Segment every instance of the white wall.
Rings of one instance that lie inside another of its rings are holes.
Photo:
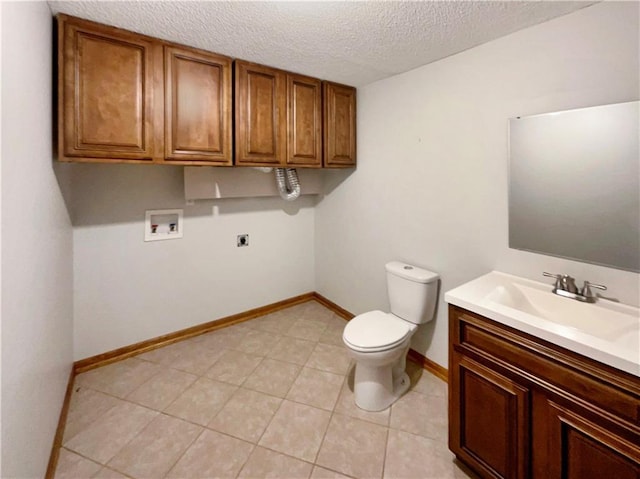
[[[2,13],[2,288],[2,469],[0,475],[4,478],[27,478],[44,477],[72,363],[72,228],[52,165],[52,81],[51,52],[52,22],[50,10],[45,2],[14,3],[2,2]]]
[[[440,301],[436,320],[420,328],[411,346],[443,366],[447,364],[447,311],[441,293],[494,269],[540,280],[542,271],[558,272],[608,285],[610,295],[624,302],[639,305],[639,280],[637,274],[509,249],[507,230],[507,119],[516,116],[639,99],[638,2],[604,2],[508,36],[423,67],[361,88],[358,93],[358,167],[356,172],[335,172],[330,180],[330,191],[316,208],[316,290],[355,314],[376,308],[387,309],[384,263],[395,258],[438,272],[442,277]]]
[[[183,168],[164,166],[75,164],[71,166],[74,237],[74,332],[75,358],[80,359],[161,335],[251,309],[314,290],[314,204],[316,197],[306,195],[291,204],[279,198],[231,199],[197,201],[195,206],[184,206]],[[145,209],[164,209],[185,208],[184,238],[144,243],[144,221]],[[250,247],[237,248],[236,235],[244,233],[250,234]]]

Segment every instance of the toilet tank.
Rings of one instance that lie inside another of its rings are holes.
[[[405,320],[415,324],[421,324],[431,321],[434,316],[437,299],[437,292],[439,275],[435,273],[402,262],[394,261],[386,264],[388,297],[390,302],[391,313]]]

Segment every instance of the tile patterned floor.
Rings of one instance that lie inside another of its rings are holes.
[[[259,318],[184,341],[77,375],[55,478],[107,478],[162,479],[237,478],[431,478],[438,479],[470,477],[456,464],[447,448],[447,392],[445,383],[412,363],[407,364],[413,388],[386,411],[372,413],[358,409],[353,402],[353,365],[340,339],[345,322],[314,300]]]

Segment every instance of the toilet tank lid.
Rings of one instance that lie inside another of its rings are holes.
[[[438,274],[421,268],[397,261],[393,261],[386,264],[386,270],[390,273],[411,281],[421,283],[429,283],[435,281],[439,278]]]

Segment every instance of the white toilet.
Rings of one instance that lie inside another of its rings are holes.
[[[406,357],[412,336],[418,326],[433,319],[437,297],[437,281],[439,277],[436,273],[395,261],[386,264],[388,297],[390,301],[391,312],[371,311],[357,316],[348,322],[343,333],[343,340],[350,354],[356,362],[354,385],[355,404],[362,409],[369,411],[380,411],[385,409],[406,392],[410,385],[409,378],[405,371]]]

